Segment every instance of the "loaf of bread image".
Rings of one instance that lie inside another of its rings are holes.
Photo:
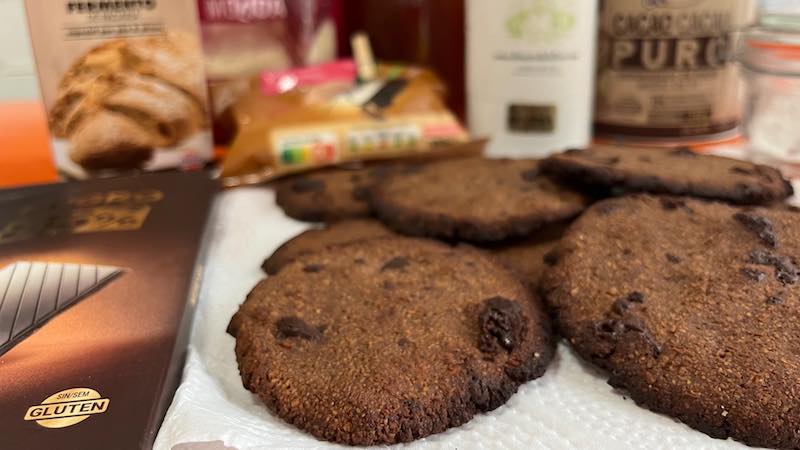
[[[170,33],[163,36],[109,41],[90,50],[73,64],[64,75],[59,85],[57,99],[50,111],[50,126],[54,136],[69,140],[69,156],[76,163],[88,170],[137,168],[147,162],[155,149],[172,147],[207,126],[206,89],[200,44],[195,37],[180,33]]]

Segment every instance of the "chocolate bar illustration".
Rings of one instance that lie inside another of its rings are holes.
[[[53,317],[104,285],[121,273],[122,269],[115,267],[78,264],[48,263],[19,261],[0,270],[0,356],[5,353]]]

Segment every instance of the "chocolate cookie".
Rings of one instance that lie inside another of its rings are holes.
[[[294,176],[278,182],[276,189],[276,201],[287,215],[298,220],[315,222],[367,217],[371,215],[367,200],[367,189],[379,178],[396,169],[394,165],[372,165],[366,168],[328,168]]]
[[[696,154],[686,148],[641,148],[605,145],[593,147],[585,150],[572,150],[549,157],[542,164],[543,171],[564,179],[596,186],[613,187],[625,192],[644,192],[683,195],[723,200],[740,204],[766,204],[789,197],[793,192],[791,185],[775,168],[718,156]]]
[[[432,241],[408,238],[384,238],[346,244],[297,258],[277,274],[258,283],[232,319],[228,331],[236,337],[236,354],[244,386],[258,395],[268,408],[284,420],[322,439],[352,445],[390,444],[410,441],[463,424],[479,413],[501,406],[522,383],[542,375],[555,350],[546,314],[537,300],[514,275],[483,252],[469,247],[456,248]]]
[[[547,267],[553,264],[557,256],[557,246],[566,227],[566,222],[550,225],[526,238],[518,239],[493,246],[488,249],[502,264],[519,274],[522,279],[531,286],[534,291],[538,291],[541,278]]]
[[[371,206],[381,221],[403,234],[482,242],[499,241],[507,238],[526,235],[546,224],[574,216],[581,212],[588,202],[583,195],[558,184],[539,173],[539,161],[530,159],[490,159],[477,157],[447,160],[428,164],[415,173],[397,174],[383,179],[374,186],[370,193]]]
[[[271,256],[264,261],[262,268],[268,275],[274,275],[284,266],[298,257],[304,255],[317,252],[331,246],[370,238],[394,236],[393,232],[377,221],[366,219],[352,219],[334,223],[322,228],[307,230],[281,245]]]
[[[800,353],[797,345],[800,339],[800,213],[786,210],[736,207],[721,203],[687,198],[640,195],[608,200],[594,205],[569,228],[560,244],[558,262],[545,276],[544,291],[563,335],[582,356],[610,371],[609,384],[625,389],[636,402],[655,411],[668,414],[715,438],[731,437],[754,446],[800,448],[800,385]]]

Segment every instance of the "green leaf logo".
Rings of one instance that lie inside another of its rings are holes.
[[[574,14],[568,7],[570,2],[551,0],[528,0],[517,3],[505,23],[505,29],[511,38],[530,42],[551,43],[559,40],[570,34],[575,25],[576,19]]]

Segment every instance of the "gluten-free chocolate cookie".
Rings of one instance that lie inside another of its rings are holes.
[[[716,438],[732,437],[750,445],[785,448],[800,448],[800,385],[800,353],[797,345],[800,333],[800,213],[784,209],[734,207],[724,203],[680,197],[659,197],[640,195],[607,200],[593,206],[570,227],[562,239],[556,264],[545,276],[544,291],[561,332],[581,356],[592,361],[610,372],[609,384],[624,389],[640,405],[674,417]]]
[[[358,168],[327,168],[293,176],[278,182],[276,188],[276,201],[287,215],[298,220],[314,222],[326,222],[352,218],[370,217],[371,213],[367,200],[367,191],[376,180],[395,170],[397,166],[389,164],[381,164]]]
[[[572,150],[551,156],[542,163],[543,170],[560,178],[587,185],[609,187],[624,192],[643,192],[682,195],[724,200],[741,204],[768,204],[785,198],[793,194],[791,185],[776,168],[719,156],[697,154],[686,148],[644,148],[603,145],[581,150]]]
[[[569,218],[581,212],[588,200],[581,194],[559,184],[540,173],[538,159],[491,159],[475,157],[435,162],[422,167],[418,172],[392,175],[375,184],[370,192],[370,202],[379,219],[395,230],[408,235],[435,237],[442,239],[490,242],[526,235],[546,224]]]
[[[392,444],[421,438],[465,423],[476,414],[499,407],[514,393],[520,384],[542,375],[555,349],[545,312],[536,298],[515,275],[481,251],[467,247],[452,247],[433,241],[400,237],[375,239],[345,244],[299,257],[255,286],[231,321],[229,331],[236,339],[236,354],[244,386],[256,394],[279,417],[321,439],[352,445]]]
[[[376,220],[364,219],[350,219],[330,224],[322,228],[309,229],[305,231],[281,245],[271,256],[264,261],[262,268],[267,274],[274,275],[285,265],[300,256],[316,252],[335,245],[379,237],[386,237],[396,235]]]

